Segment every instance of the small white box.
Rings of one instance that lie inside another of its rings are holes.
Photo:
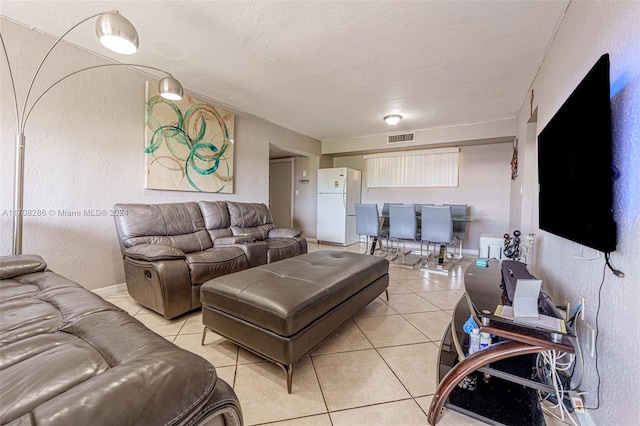
[[[504,242],[504,238],[502,236],[491,234],[480,234],[479,241],[479,258],[495,258],[501,260],[505,258],[503,255]]]
[[[513,303],[513,309],[514,317],[538,318],[538,300],[542,281],[533,279],[517,279]]]

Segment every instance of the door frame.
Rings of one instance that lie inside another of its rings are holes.
[[[270,165],[274,163],[290,163],[291,188],[289,196],[290,196],[290,212],[291,222],[288,227],[293,227],[294,215],[294,205],[295,199],[294,195],[295,189],[295,161],[293,157],[287,157],[289,158],[272,159],[268,160]],[[271,194],[269,194],[269,207],[271,203]]]

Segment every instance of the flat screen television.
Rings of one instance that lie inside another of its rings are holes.
[[[538,228],[605,253],[616,251],[616,225],[613,218],[613,189],[612,140],[609,69],[609,55],[605,54],[596,63],[538,136],[539,224]]]

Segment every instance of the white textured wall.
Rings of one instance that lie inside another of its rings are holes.
[[[319,153],[319,142],[279,127],[251,115],[235,113],[235,193],[226,195],[144,189],[144,81],[150,78],[124,67],[112,67],[106,70],[95,70],[74,76],[48,93],[30,118],[25,132],[27,140],[25,171],[24,208],[47,211],[47,217],[34,218],[28,217],[24,220],[23,253],[37,253],[44,257],[51,269],[64,275],[90,289],[95,289],[125,282],[113,217],[67,217],[57,214],[59,210],[109,209],[117,202],[153,203],[225,199],[268,203],[268,153],[270,140],[284,134],[290,147],[299,143],[301,152],[311,149]],[[0,254],[11,254],[12,222],[8,212],[12,209],[15,121],[12,91],[4,58],[1,62],[1,104],[0,223],[1,227]],[[53,42],[51,38],[0,18],[0,28],[10,57],[20,103],[25,95],[28,82],[42,56]],[[105,62],[99,57],[68,45],[57,46],[40,73],[49,83],[73,70]]]
[[[563,303],[567,298],[574,307],[582,294],[587,297],[586,319],[592,326],[596,325],[596,312],[600,303],[598,323],[598,365],[601,379],[600,392],[600,409],[589,412],[597,425],[640,425],[640,410],[637,392],[640,382],[640,371],[637,352],[640,324],[637,313],[640,296],[640,24],[640,1],[601,1],[597,2],[575,1],[570,5],[533,86],[538,114],[537,132],[540,132],[599,57],[606,52],[610,54],[612,90],[617,93],[612,99],[614,161],[621,173],[615,184],[615,217],[618,233],[617,251],[611,255],[612,264],[627,275],[622,279],[616,278],[608,269],[604,270],[605,261],[602,255],[594,260],[580,260],[576,256],[598,255],[594,250],[587,249],[581,254],[579,245],[543,231],[537,231],[536,248],[536,270],[557,303]],[[597,402],[596,360],[586,354],[585,363],[585,375],[579,390],[589,392],[585,397],[587,407],[594,407]],[[520,141],[524,141],[530,112],[528,96],[524,103],[519,117],[518,136]],[[584,333],[580,332],[580,342],[585,343]],[[604,276],[600,300],[599,289]],[[537,210],[537,199],[533,199],[534,206]]]
[[[294,158],[294,191],[298,191],[297,195],[294,194],[294,212],[293,225],[303,230],[303,235],[309,238],[316,238],[317,226],[317,173],[319,161],[319,156],[310,156],[306,157],[298,156]],[[300,179],[306,179],[310,183],[300,183]],[[302,174],[306,171],[306,177]]]

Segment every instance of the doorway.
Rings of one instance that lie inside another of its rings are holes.
[[[293,226],[293,196],[294,158],[270,159],[269,176],[269,208],[274,221],[275,227],[279,227],[288,228]]]

